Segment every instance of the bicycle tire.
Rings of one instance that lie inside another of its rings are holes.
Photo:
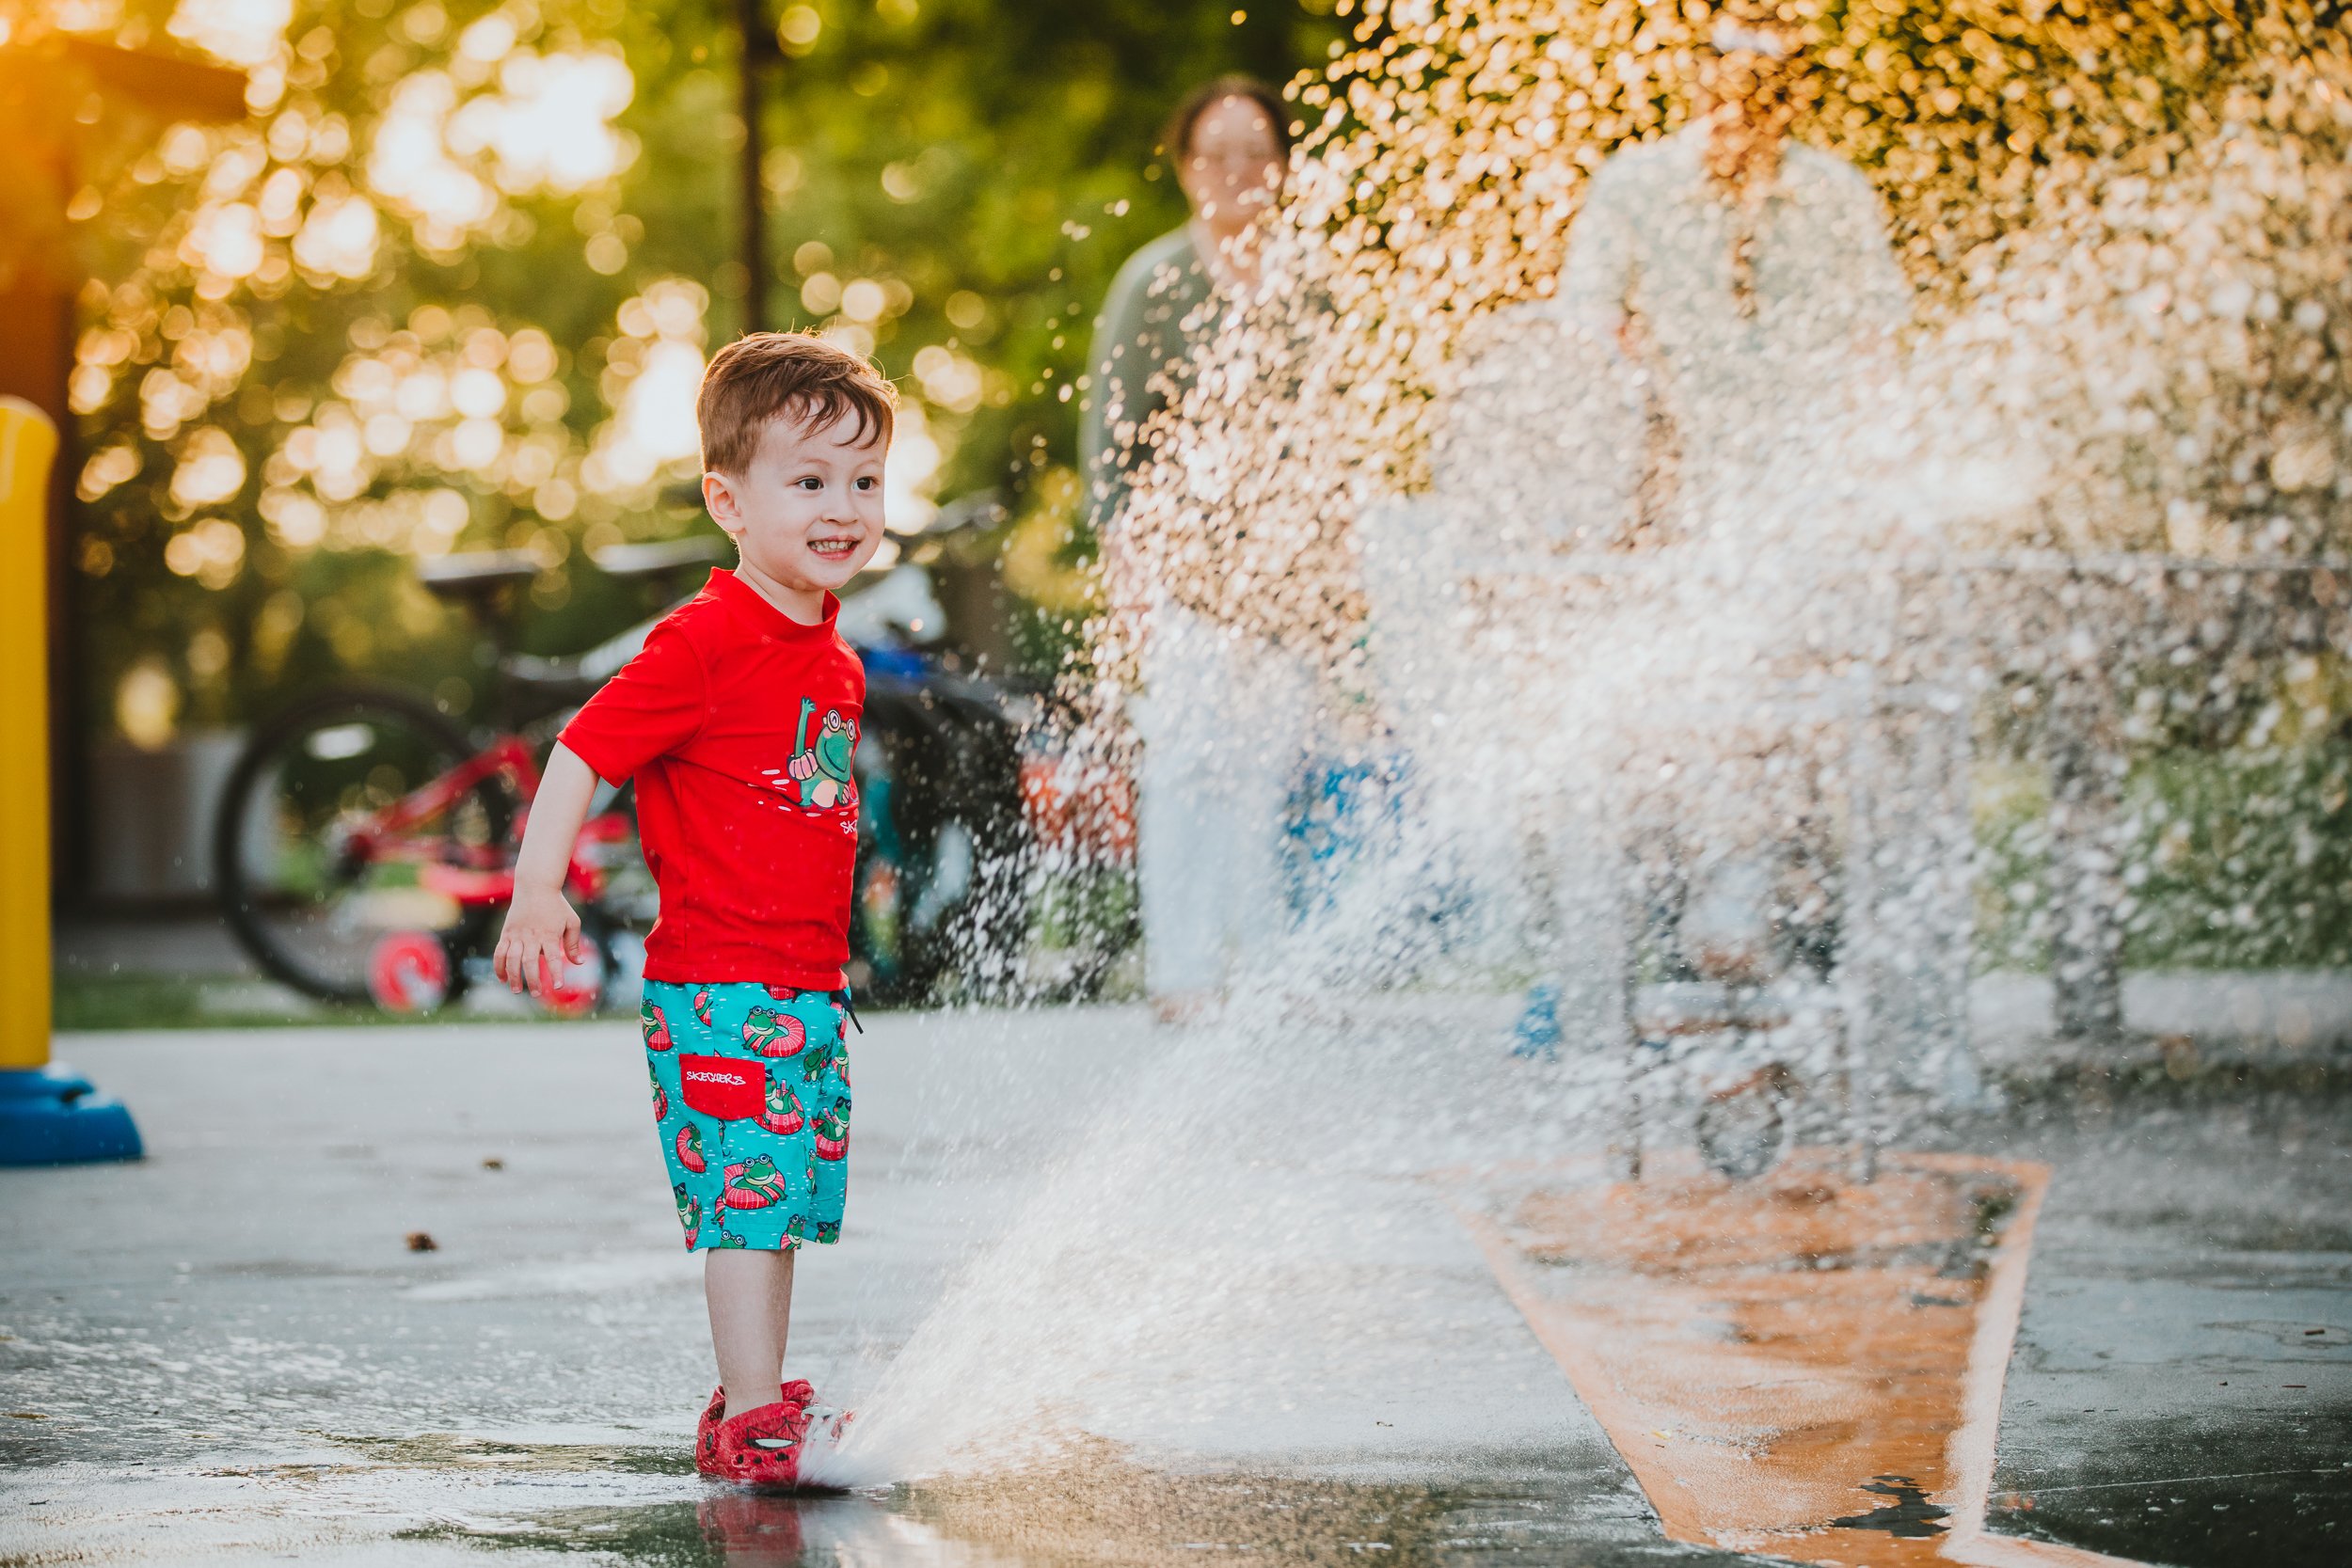
[[[253,733],[232,768],[215,812],[212,841],[215,884],[223,917],[234,937],[265,974],[306,994],[332,1003],[358,1004],[369,1001],[364,974],[340,979],[310,962],[265,919],[262,901],[248,875],[256,792],[290,744],[305,734],[362,721],[372,714],[390,718],[434,746],[451,767],[476,750],[462,730],[435,707],[405,690],[373,686],[349,686],[321,691],[292,705]],[[490,841],[504,843],[514,820],[516,804],[509,790],[493,778],[477,784],[468,794],[480,804]],[[469,910],[443,933],[461,961],[452,967],[462,976],[462,954],[479,945],[496,911],[485,908]]]

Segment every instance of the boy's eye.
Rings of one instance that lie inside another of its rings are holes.
[[[802,488],[811,490],[820,489],[824,486],[822,480],[815,476],[806,476],[798,482]]]
[[[870,491],[878,486],[879,482],[871,476],[861,476],[856,482],[861,490]]]

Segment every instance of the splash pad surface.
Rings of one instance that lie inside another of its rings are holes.
[[[323,1563],[619,1561],[927,1565],[1378,1560],[1461,1568],[1527,1562],[1730,1564],[1725,1547],[1663,1544],[1636,1471],[1570,1387],[1448,1202],[1471,1201],[1531,1247],[1573,1243],[1664,1302],[1673,1278],[1638,1269],[1643,1254],[1726,1217],[1719,1185],[1608,1220],[1578,1212],[1600,1172],[1494,1142],[1491,1186],[1333,1169],[1326,1149],[1268,1144],[1248,1180],[1296,1194],[1324,1166],[1269,1297],[1171,1297],[1171,1345],[1126,1387],[1091,1381],[1070,1391],[1070,1440],[1034,1468],[897,1475],[847,1498],[742,1503],[707,1492],[689,1471],[688,1423],[708,1382],[694,1274],[636,1166],[645,1105],[626,1027],[399,1030],[308,1030],[81,1037],[74,1053],[164,1115],[144,1164],[12,1176],[0,1247],[18,1265],[0,1284],[0,1552],[114,1563],[239,1562],[271,1551]],[[2206,1098],[2180,1085],[2181,1102],[2060,1101],[1970,1132],[1994,1167],[2050,1166],[2000,1431],[1985,1560],[2045,1560],[2065,1543],[2186,1568],[2335,1563],[2352,1416],[2343,1270],[2351,1132],[2341,1101]],[[871,1020],[860,1073],[870,1114],[853,1156],[863,1223],[831,1267],[808,1269],[795,1331],[796,1363],[862,1404],[970,1249],[1048,1187],[1043,1174],[1108,1108],[1151,1086],[1147,1059],[1184,1048],[1133,1010]],[[1050,1074],[1060,1092],[1016,1129],[978,1124],[984,1086],[1009,1074]],[[1527,1080],[1480,1037],[1439,1056],[1445,1081],[1470,1094]],[[1087,1348],[1067,1328],[1001,1341],[1021,1389]],[[1876,1216],[1902,1246],[1969,1230],[1967,1203]],[[1792,1386],[1845,1379],[1859,1342],[1836,1334],[1782,1375]],[[444,1087],[456,1071],[495,1092],[495,1119],[453,1120]],[[1775,1232],[1706,1265],[1732,1282],[1792,1243]],[[1899,1498],[1820,1485],[1820,1517],[1867,1513]],[[1146,1183],[1175,1178],[1174,1140],[1139,1151]],[[1732,1352],[1719,1333],[1684,1371],[1720,1380]],[[310,1173],[303,1203],[279,1203],[275,1161]],[[1707,1298],[1645,1328],[1707,1327]],[[412,1255],[400,1237],[421,1226],[440,1250]],[[1773,1202],[1811,1227],[1826,1206]],[[1993,1272],[2020,1240],[2012,1211]],[[1661,1157],[1660,1195],[1683,1180]],[[103,1232],[57,1219],[103,1213]],[[1514,1258],[1544,1277],[1573,1270]]]

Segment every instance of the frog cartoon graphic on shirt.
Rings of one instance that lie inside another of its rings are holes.
[[[822,809],[854,806],[857,799],[852,773],[852,758],[858,736],[856,721],[845,720],[837,708],[826,708],[813,741],[808,731],[817,705],[814,699],[803,697],[794,750],[787,764],[787,774],[796,784],[798,803],[806,808]]]

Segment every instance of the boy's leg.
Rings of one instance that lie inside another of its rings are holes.
[[[777,1402],[789,1321],[795,1251],[713,1247],[706,1252],[706,1293],[714,1348],[729,1416]]]

